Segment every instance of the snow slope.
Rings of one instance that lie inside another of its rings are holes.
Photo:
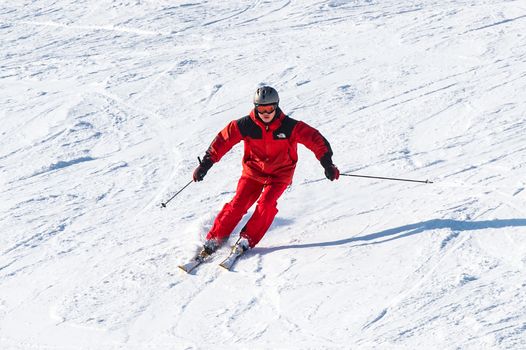
[[[13,0],[0,6],[0,348],[5,349],[279,349],[526,349],[526,197],[524,172],[526,164],[526,3],[522,0],[410,0],[406,1],[342,0],[117,1]],[[346,173],[433,180],[430,185],[343,177],[332,183],[324,179],[322,168],[309,151],[302,147],[294,182],[280,201],[280,212],[266,237],[228,273],[216,267],[227,248],[192,275],[184,275],[175,267],[193,254],[221,206],[232,197],[241,169],[242,146],[237,146],[199,183],[191,185],[162,210],[158,205],[187,183],[198,160],[217,132],[231,120],[248,114],[254,89],[263,82],[279,89],[283,111],[321,130],[335,150],[334,162]]]

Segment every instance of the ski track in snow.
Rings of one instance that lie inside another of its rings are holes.
[[[164,1],[76,3],[59,0],[9,4],[0,9],[0,119],[0,229],[0,342],[5,349],[57,348],[116,349],[296,348],[301,349],[370,348],[518,349],[526,347],[526,283],[523,272],[526,261],[525,152],[526,8],[518,1],[304,1],[168,2]],[[221,206],[232,197],[239,174],[242,146],[237,146],[211,169],[204,182],[191,185],[162,210],[158,206],[188,182],[197,161],[221,127],[249,112],[252,92],[260,82],[277,87],[285,112],[318,128],[332,144],[335,162],[342,172],[432,180],[434,185],[421,185],[346,178],[329,184],[314,156],[301,145],[295,180],[280,202],[278,217],[260,245],[241,258],[230,273],[217,267],[245,221],[245,217],[219,255],[187,276],[175,267],[193,254]]]

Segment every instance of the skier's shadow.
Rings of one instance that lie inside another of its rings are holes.
[[[479,221],[464,221],[448,219],[434,219],[408,225],[401,226],[370,234],[363,236],[354,237],[333,241],[302,244],[285,245],[265,248],[266,247],[256,247],[254,251],[260,254],[266,254],[280,250],[291,249],[298,249],[335,246],[344,245],[356,242],[365,242],[354,246],[373,245],[407,237],[427,231],[447,228],[457,235],[464,231],[472,231],[491,228],[499,229],[510,227],[522,227],[526,226],[526,219],[510,219]]]

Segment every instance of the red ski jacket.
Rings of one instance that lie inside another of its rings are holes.
[[[274,119],[269,124],[265,124],[256,114],[254,110],[247,116],[229,123],[215,138],[206,152],[206,156],[214,163],[218,162],[233,146],[243,140],[244,142],[243,171],[242,176],[251,178],[264,184],[277,183],[291,184],[298,157],[296,144],[301,143],[311,150],[322,164],[331,163],[332,151],[328,142],[319,131],[303,122],[295,120],[287,116],[278,108]]]

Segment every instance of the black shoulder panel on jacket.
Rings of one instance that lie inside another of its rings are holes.
[[[273,138],[276,139],[289,139],[295,126],[298,122],[298,121],[287,116],[281,121],[281,126],[273,132]]]
[[[251,116],[246,116],[242,118],[241,118],[236,121],[241,134],[244,137],[242,138],[249,137],[253,139],[262,139],[262,131],[260,127],[249,117]]]

